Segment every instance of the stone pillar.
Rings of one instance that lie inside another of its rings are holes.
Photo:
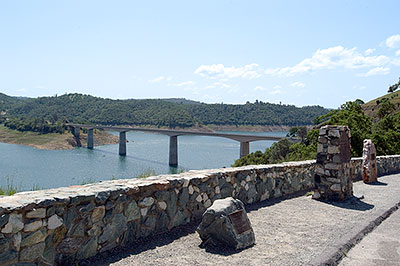
[[[365,139],[363,143],[363,155],[362,172],[362,176],[364,183],[369,183],[376,182],[377,180],[377,172],[376,155],[376,151],[375,146],[372,141],[371,139]]]
[[[119,155],[124,156],[126,156],[127,151],[126,148],[126,132],[120,132],[119,137]]]
[[[315,190],[313,196],[314,199],[332,200],[343,200],[353,196],[353,187],[351,173],[351,166],[350,131],[347,126],[335,126],[329,125],[321,128],[319,132],[317,151],[317,161],[314,179],[315,185]]]
[[[240,158],[241,158],[249,154],[249,142],[240,142]]]
[[[94,144],[93,129],[88,129],[87,140],[87,147],[88,149],[92,149],[94,148]]]
[[[175,167],[178,165],[178,143],[177,136],[170,136],[170,140],[169,145],[170,143],[169,152],[169,165]]]

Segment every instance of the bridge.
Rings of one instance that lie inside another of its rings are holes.
[[[197,132],[185,130],[162,129],[142,128],[128,127],[118,126],[96,125],[81,124],[67,123],[67,126],[71,127],[73,133],[75,137],[79,138],[80,133],[80,129],[87,129],[88,134],[87,145],[88,149],[94,149],[94,142],[93,129],[101,129],[107,131],[115,131],[119,132],[119,155],[124,156],[127,154],[126,141],[126,132],[131,131],[136,131],[145,132],[168,135],[170,137],[169,144],[169,166],[178,166],[178,136],[187,135],[212,136],[213,137],[222,137],[234,140],[240,142],[240,158],[249,154],[249,143],[254,141],[265,140],[270,140],[277,141],[283,138],[281,137],[253,135],[237,134],[222,133],[208,132]]]

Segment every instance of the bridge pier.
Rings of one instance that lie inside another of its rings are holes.
[[[74,138],[75,136],[78,140],[80,136],[80,127],[76,126],[74,127],[73,128],[73,132]]]
[[[241,158],[249,154],[249,142],[240,142],[240,158]]]
[[[119,133],[119,155],[124,156],[126,156],[127,151],[126,148],[126,133],[127,132],[123,131]]]
[[[177,137],[179,136],[170,136],[170,140],[169,155],[169,165],[175,167],[178,165],[178,144]]]
[[[94,147],[94,141],[93,132],[93,128],[89,128],[91,129],[88,129],[87,140],[87,148],[89,149],[93,149]]]

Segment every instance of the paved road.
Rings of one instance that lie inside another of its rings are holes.
[[[249,206],[248,211],[249,218],[254,228],[256,239],[256,246],[237,252],[231,252],[223,249],[206,250],[199,248],[200,239],[195,231],[196,225],[185,226],[174,230],[166,234],[143,241],[129,248],[103,254],[87,262],[90,265],[225,265],[318,265],[328,262],[336,262],[343,254],[342,249],[350,243],[354,244],[357,237],[364,236],[363,230],[374,223],[400,203],[400,175],[390,175],[379,178],[380,182],[373,185],[368,185],[358,182],[354,184],[354,190],[356,195],[365,197],[361,200],[354,198],[341,203],[326,203],[314,200],[304,195],[280,201],[260,203]],[[383,246],[379,252],[394,252]],[[399,244],[389,239],[386,246]],[[396,227],[391,224],[393,231],[397,231]],[[349,249],[344,249],[345,253]]]
[[[356,266],[379,265],[400,265],[400,210],[397,210],[385,220],[374,230],[363,238],[359,243],[348,252],[347,256],[343,259],[339,265],[344,266]]]

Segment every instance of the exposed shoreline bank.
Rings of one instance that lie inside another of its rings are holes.
[[[33,132],[21,132],[16,130],[12,130],[0,124],[0,142],[4,143],[24,145],[33,147],[37,149],[58,150],[69,150],[79,146],[70,131],[63,134],[56,133],[40,134]],[[248,126],[242,125],[238,126],[224,125],[209,125],[205,126],[195,126],[187,128],[174,128],[177,129],[198,132],[234,131],[260,132],[289,131],[290,126],[281,125],[269,126]],[[95,129],[94,134],[95,145],[117,144],[119,140],[118,136],[116,136],[105,131]],[[81,146],[86,146],[87,142],[87,135],[81,131],[80,138]],[[153,128],[151,127],[144,126],[141,128]]]
[[[56,150],[69,150],[73,149],[78,146],[77,142],[72,134],[68,132],[62,134],[56,133],[43,134],[39,134],[35,132],[21,132],[16,130],[12,130],[8,128],[3,125],[0,125],[0,142],[10,144],[15,144],[29,146],[33,147],[37,149]],[[99,130],[95,130],[94,134],[95,136],[95,145],[118,144],[118,137],[107,132]],[[82,146],[86,146],[87,142],[87,135],[82,133],[81,132],[80,141]]]

